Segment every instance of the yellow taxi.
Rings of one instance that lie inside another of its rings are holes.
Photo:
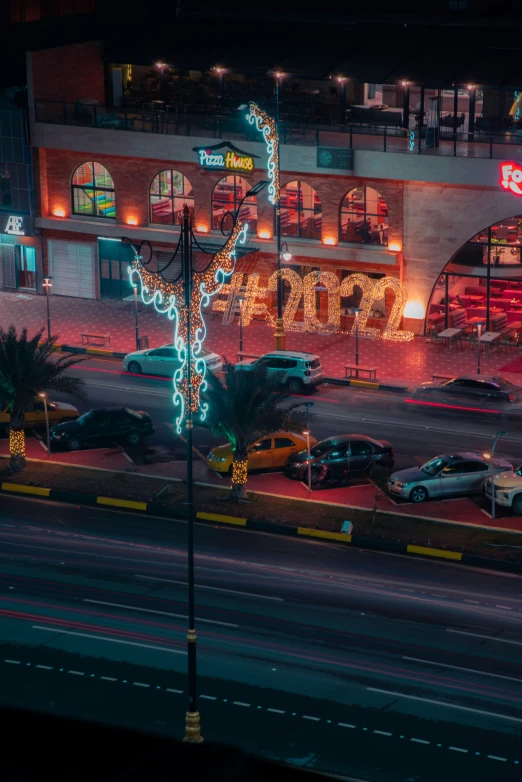
[[[47,404],[48,417],[50,426],[69,421],[74,420],[79,417],[79,412],[75,407],[67,403],[48,401]],[[44,403],[43,399],[37,398],[25,412],[24,419],[24,427],[27,428],[45,427],[46,423]],[[10,423],[10,413],[8,407],[4,406],[0,411],[0,430],[7,431]]]
[[[263,438],[251,445],[248,450],[248,470],[271,469],[284,467],[289,456],[307,448],[306,436],[289,432],[279,432]],[[212,449],[207,458],[207,463],[209,467],[221,473],[227,473],[231,470],[233,458],[232,448],[229,443]],[[316,438],[310,437],[310,447],[317,443]]]

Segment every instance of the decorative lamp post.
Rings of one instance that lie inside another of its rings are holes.
[[[47,443],[47,447],[48,457],[49,459],[51,454],[50,447],[50,431],[48,413],[47,400],[47,396],[45,392],[40,392],[39,395],[43,400],[45,415],[46,427]]]
[[[188,540],[187,546],[188,568],[188,603],[189,625],[187,634],[188,668],[188,709],[186,713],[185,742],[201,744],[200,717],[197,707],[196,637],[195,624],[194,531],[192,451],[193,415],[199,412],[200,420],[205,420],[208,404],[200,400],[207,384],[205,379],[206,365],[201,354],[206,332],[202,309],[221,288],[225,281],[234,272],[237,243],[245,243],[248,227],[239,221],[242,200],[235,214],[227,213],[233,220],[232,228],[223,246],[216,251],[200,245],[193,231],[192,220],[188,206],[184,205],[182,230],[175,250],[169,261],[159,271],[151,272],[147,268],[152,259],[152,246],[146,241],[137,247],[130,239],[123,238],[134,250],[134,260],[128,269],[131,285],[139,287],[143,304],[153,304],[157,312],[166,316],[175,323],[174,343],[180,365],[173,375],[173,402],[179,413],[176,419],[176,429],[180,434],[184,422],[186,431],[186,461]],[[245,198],[255,195],[268,183],[263,181],[258,183],[246,194]],[[149,248],[148,257],[144,258],[141,253],[143,245]]]
[[[305,435],[307,443],[307,447],[308,467],[307,471],[308,477],[308,491],[311,492],[311,463],[310,440],[310,430],[306,430],[302,432]]]
[[[51,330],[50,309],[50,305],[49,298],[52,286],[52,276],[45,276],[42,283],[45,290],[46,295],[47,307],[47,329],[48,339],[51,340]]]
[[[496,507],[495,502],[495,490],[493,468],[494,454],[497,442],[500,437],[505,435],[507,432],[500,430],[496,432],[490,454],[489,452],[484,453],[483,456],[489,463],[489,469],[491,476],[489,480],[491,481],[491,518],[495,520],[495,511]]]
[[[136,350],[140,350],[139,329],[138,304],[138,293],[137,286],[134,286],[133,290],[134,292],[134,298],[135,320],[135,336]]]
[[[239,298],[239,307],[240,311],[239,316],[239,351],[241,355],[243,351],[243,298]]]
[[[355,350],[355,363],[356,367],[359,365],[359,313],[361,312],[361,308],[355,307],[350,310],[355,316],[355,339],[356,343]],[[356,369],[356,377],[358,377],[358,370]]]
[[[346,119],[346,86],[347,78],[341,75],[336,75],[333,79],[337,82],[339,89],[339,123],[344,126]]]

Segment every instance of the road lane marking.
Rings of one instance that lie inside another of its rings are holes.
[[[522,719],[506,715],[476,709],[434,700],[417,696],[408,695],[403,693],[375,688],[367,687],[368,691],[384,694],[399,698],[403,698],[416,701],[428,703],[444,707],[478,714],[506,720],[518,723],[522,723]]]
[[[267,711],[273,713],[281,714],[285,714],[285,711],[283,710],[272,708],[267,708]]]
[[[263,595],[252,593],[205,585],[197,584],[194,586],[197,588],[223,592],[257,598],[281,602],[285,602],[284,598],[272,596]],[[146,576],[146,575],[135,574],[133,578],[140,578],[140,579],[156,581],[175,584],[184,586],[188,586],[187,582],[173,580],[157,577]]]
[[[313,716],[303,715],[302,714],[302,718],[307,720],[316,721],[320,721],[321,718]]]
[[[166,691],[178,694],[183,694],[183,691],[181,690],[176,689],[172,688],[166,688]],[[203,697],[205,696],[201,696],[199,697]]]
[[[43,630],[54,633],[63,634],[99,640],[109,642],[157,650],[169,653],[187,655],[186,651],[172,649],[146,644],[101,636],[97,635],[65,630],[57,628],[34,625],[33,624],[32,629]]]
[[[494,607],[499,608],[505,610],[510,610],[508,611],[514,610],[510,607],[509,607],[501,605],[497,605]]]
[[[140,607],[90,599],[83,599],[83,602],[114,607],[148,613],[172,617],[181,619],[188,620],[188,616],[163,611],[144,608]],[[219,625],[238,629],[238,624],[229,623],[216,620],[204,619],[198,616],[198,624],[203,623]]]
[[[138,682],[133,682],[133,686],[141,687],[145,688],[149,688],[150,686],[149,684]]]
[[[499,642],[522,646],[522,642],[513,640],[496,637],[489,636],[484,634],[478,634],[465,631],[455,630],[450,628],[446,628],[446,632],[462,635],[494,641]]]
[[[114,682],[118,681],[118,679],[113,677],[105,676],[100,676],[101,681],[102,680]]]
[[[393,733],[385,731],[378,730],[374,730],[373,733],[379,735],[387,736],[389,737],[393,735]]]
[[[512,681],[522,684],[522,679],[478,670],[474,669],[446,664],[439,662],[426,660],[418,658],[403,656],[402,659],[446,668],[476,674]]]
[[[452,746],[448,746],[448,749],[454,751],[462,753],[468,753],[468,750],[463,748],[460,748]]]
[[[14,660],[8,659],[4,659],[4,663],[13,664],[17,664],[15,665],[21,664],[21,661]]]
[[[82,672],[74,670],[69,670],[68,673],[73,675],[84,676],[86,672]]]
[[[420,739],[416,738],[410,738],[410,741],[413,742],[422,744],[426,745],[430,744],[430,741]]]
[[[241,702],[237,701],[233,701],[233,703],[234,705],[238,705],[244,707],[249,707],[252,705],[249,703]]]
[[[35,667],[40,669],[47,670],[53,670],[53,667],[51,666],[39,664],[38,663]]]
[[[488,755],[487,757],[488,759],[492,759],[504,762],[507,762],[507,759],[503,757],[491,755]]]
[[[340,722],[339,721],[338,726],[354,729],[358,726],[355,725]]]
[[[213,700],[213,701],[217,700],[217,698],[213,696],[201,695],[200,694],[200,699],[202,699]]]

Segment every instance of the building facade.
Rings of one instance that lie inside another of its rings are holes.
[[[302,280],[312,272],[334,274],[314,278],[315,306],[320,323],[328,323],[332,297],[338,297],[341,329],[350,328],[352,307],[360,305],[365,285],[342,286],[343,280],[358,274],[371,281],[393,277],[399,285],[378,286],[368,309],[368,326],[384,330],[399,288],[404,295],[403,329],[422,335],[426,328],[449,326],[461,316],[494,319],[500,311],[515,320],[518,283],[522,283],[522,230],[517,189],[500,184],[502,160],[477,157],[454,157],[439,150],[419,155],[407,132],[396,137],[393,149],[348,147],[348,137],[333,137],[336,144],[326,147],[305,135],[281,146],[281,231],[292,257],[283,264]],[[36,225],[42,240],[36,259],[42,273],[53,277],[53,294],[89,298],[123,298],[130,293],[127,277],[129,250],[120,237],[151,244],[158,265],[175,247],[184,203],[191,209],[196,237],[214,244],[221,243],[224,214],[235,210],[252,185],[266,178],[266,146],[245,122],[244,130],[193,129],[181,121],[174,132],[162,132],[164,112],[146,115],[155,132],[145,132],[145,117],[134,108],[118,114],[105,108],[108,80],[99,43],[93,42],[34,52],[28,55],[29,110],[36,181]],[[258,287],[261,315],[275,304],[274,292],[266,291],[277,266],[273,209],[264,190],[256,198],[245,198],[241,215],[249,226],[251,253],[237,262],[238,285]],[[304,318],[306,293],[296,304],[295,320]],[[254,161],[250,171],[236,161],[244,156]],[[508,173],[509,181],[519,182],[516,165]],[[289,301],[292,286],[285,284],[285,300]]]

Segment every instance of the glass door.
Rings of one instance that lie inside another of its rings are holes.
[[[17,276],[17,287],[36,290],[36,253],[34,247],[19,245],[15,245],[15,253]]]
[[[132,249],[120,241],[108,239],[99,239],[98,244],[100,271],[100,294],[102,298],[116,298],[123,299],[132,294],[132,288],[130,284],[127,269],[132,261]]]

